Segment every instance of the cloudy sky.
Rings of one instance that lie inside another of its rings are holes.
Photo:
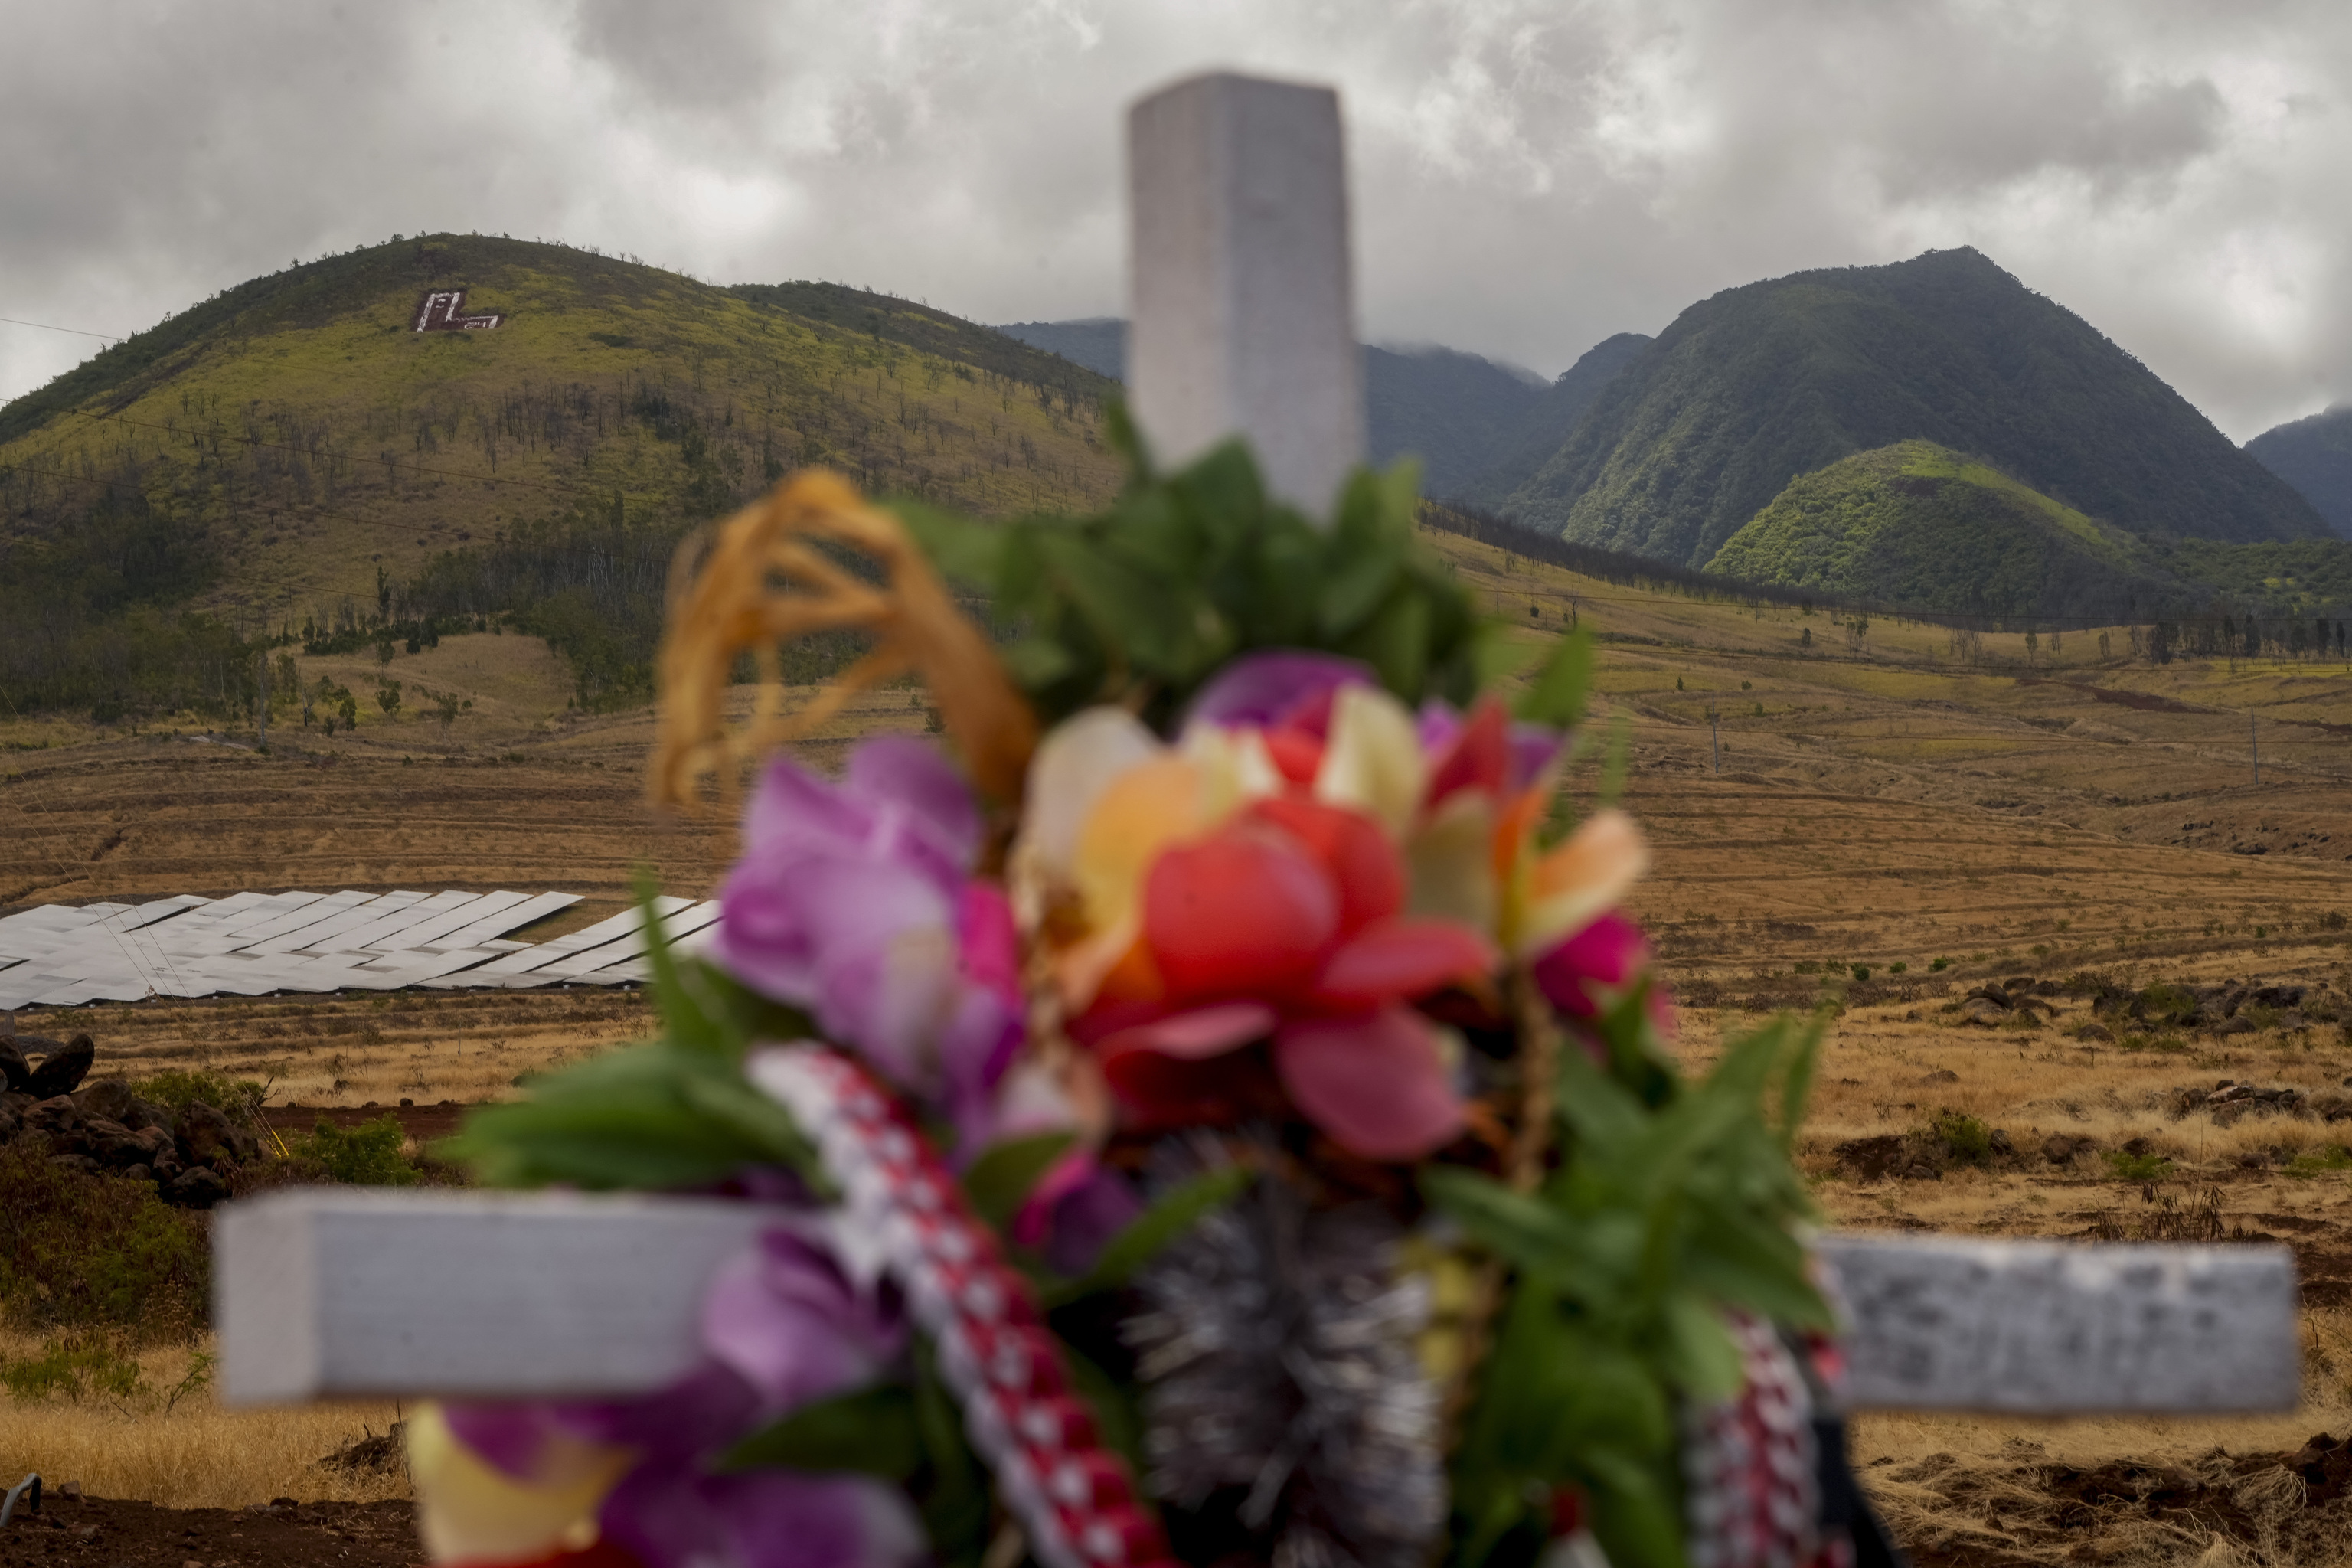
[[[1122,303],[1118,115],[1139,90],[1212,65],[1337,82],[1349,121],[1364,331],[1378,341],[1440,342],[1556,373],[1611,331],[1661,330],[1683,306],[1720,289],[1809,267],[1894,261],[1928,248],[1970,243],[2139,355],[2238,439],[2352,395],[2352,4],[2340,0],[702,0],[0,1],[0,317],[123,333],[260,271],[403,232],[478,229],[591,243],[719,281],[814,277],[869,285],[992,321],[1115,313]],[[26,391],[77,362],[95,341],[0,323],[0,398]]]

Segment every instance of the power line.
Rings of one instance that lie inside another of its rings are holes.
[[[121,336],[10,318],[0,317],[0,322],[100,339],[113,342],[121,342],[128,341]]]

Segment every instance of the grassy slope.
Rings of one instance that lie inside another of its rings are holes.
[[[2352,542],[2326,539],[2232,544],[2197,540],[2139,540],[2063,504],[1986,464],[1924,441],[1909,441],[1856,455],[1794,480],[1718,551],[1706,569],[1738,578],[1927,609],[1990,615],[2095,616],[2131,605],[2147,615],[2166,605],[2234,605],[2272,615],[2340,614],[2352,604]]]
[[[838,466],[875,490],[908,490],[984,514],[1094,503],[1111,493],[1118,469],[1098,439],[1102,381],[1061,361],[924,308],[819,284],[722,290],[675,274],[554,246],[475,237],[439,237],[357,251],[246,284],[101,355],[0,413],[0,497],[12,530],[68,527],[112,476],[217,546],[224,564],[207,603],[292,613],[346,595],[372,598],[376,564],[404,577],[434,552],[522,520],[588,506],[607,515],[617,493],[631,521],[697,521],[749,498],[782,469],[810,462]],[[417,334],[409,326],[418,293],[427,286],[467,288],[467,310],[510,313],[496,331]]]
[[[1705,562],[1792,479],[1858,452],[1916,437],[1985,456],[2037,489],[2131,532],[2250,541],[2321,535],[2326,526],[2294,490],[2236,448],[2179,395],[2079,318],[2030,291],[1977,251],[1931,252],[1896,266],[1808,272],[1727,291],[1685,310],[1640,359],[1605,389],[1552,459],[1506,500],[1502,510],[1572,538],[1682,563]]]
[[[2130,539],[1982,464],[1926,441],[1909,441],[1856,455],[1794,480],[1714,554],[1706,569],[1739,577],[1875,601],[1980,613],[2057,612],[2118,578],[2145,574]]]

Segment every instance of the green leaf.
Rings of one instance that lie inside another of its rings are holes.
[[[1057,530],[1039,534],[1036,546],[1054,580],[1061,586],[1097,636],[1111,647],[1125,648],[1139,669],[1162,672],[1177,662],[1186,629],[1173,615],[1165,586],[1111,560],[1097,546],[1074,531]]]
[[[1630,714],[1621,711],[1612,716],[1601,775],[1596,793],[1596,806],[1606,809],[1617,805],[1622,798],[1631,765]]]
[[[637,908],[646,942],[646,954],[651,970],[656,1010],[664,1024],[666,1037],[678,1048],[713,1054],[726,1053],[736,1043],[683,985],[657,911],[657,887],[649,871],[641,868],[636,879]]]
[[[1592,1506],[1590,1527],[1612,1568],[1685,1568],[1683,1525],[1674,1480],[1654,1467],[1642,1466],[1618,1455],[1598,1450],[1586,1457],[1586,1485]]]
[[[1511,1263],[1541,1275],[1548,1283],[1586,1298],[1606,1291],[1606,1281],[1596,1278],[1589,1265],[1585,1235],[1570,1217],[1550,1205],[1517,1193],[1481,1174],[1461,1167],[1433,1164],[1421,1171],[1421,1186],[1426,1198],[1462,1225],[1476,1239]]]
[[[1429,657],[1429,607],[1426,598],[1408,583],[1395,583],[1377,609],[1354,633],[1339,642],[1336,650],[1369,663],[1390,691],[1409,703],[1421,700]]]
[[[914,1476],[925,1458],[914,1391],[903,1384],[882,1384],[805,1405],[735,1444],[719,1458],[716,1468],[724,1472],[771,1467],[818,1472],[858,1472],[903,1482]]]
[[[976,1568],[988,1543],[991,1502],[987,1484],[968,1445],[958,1405],[939,1381],[929,1342],[919,1342],[915,1351],[914,1415],[928,1472],[915,1497],[931,1549],[945,1568]]]
[[[708,1015],[723,1022],[740,1042],[781,1044],[820,1037],[820,1030],[804,1010],[777,1001],[751,989],[709,960],[694,957],[679,967],[680,981],[698,996]]]
[[[1412,542],[1412,499],[1418,491],[1419,464],[1403,458],[1383,477],[1360,468],[1343,489],[1328,554],[1328,563],[1317,600],[1318,628],[1325,637],[1339,637],[1354,629],[1379,604],[1393,580]],[[1402,484],[1406,500],[1401,510],[1396,503],[1397,487]]]
[[[1077,660],[1060,641],[1042,636],[1030,636],[1000,648],[1000,655],[1015,681],[1025,689],[1034,690],[1052,686],[1080,668]]]
[[[1742,1386],[1744,1374],[1741,1355],[1716,1310],[1695,1292],[1678,1291],[1665,1298],[1662,1321],[1666,1344],[1665,1367],[1680,1389],[1694,1399],[1718,1400],[1734,1396]]]
[[[1066,1131],[1056,1131],[996,1143],[984,1151],[961,1178],[964,1194],[976,1213],[992,1228],[1002,1232],[1011,1222],[1038,1182],[1071,1145],[1075,1135]]]
[[[1132,1392],[1109,1375],[1097,1363],[1064,1341],[1059,1347],[1074,1389],[1090,1409],[1103,1441],[1127,1459],[1139,1475],[1148,1468],[1142,1444],[1143,1425]]]
[[[1560,637],[1547,662],[1515,706],[1517,718],[1569,729],[1582,721],[1595,663],[1593,640],[1589,631],[1581,629]]]
[[[1205,1215],[1236,1199],[1255,1179],[1255,1173],[1247,1166],[1233,1165],[1201,1173],[1168,1191],[1108,1242],[1087,1275],[1049,1290],[1048,1304],[1058,1305],[1120,1284]]]
[[[1801,1031],[1789,1061],[1781,1090],[1780,1110],[1780,1136],[1784,1153],[1791,1152],[1806,1111],[1819,1058],[1819,1052],[1831,1016],[1826,1006],[1815,1010],[1807,1027]]]
[[[1003,529],[963,518],[908,498],[893,498],[884,509],[897,515],[943,578],[975,586],[994,586],[1003,567],[1006,534]]]
[[[815,1151],[790,1112],[781,1103],[740,1082],[716,1077],[693,1075],[683,1078],[678,1087],[685,1106],[737,1136],[745,1145],[758,1150],[766,1160],[793,1168],[822,1195],[830,1190]]]

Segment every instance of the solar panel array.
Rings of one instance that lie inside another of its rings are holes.
[[[48,905],[0,919],[0,1009],[147,998],[403,988],[526,988],[556,984],[615,984],[650,979],[641,913],[634,909],[548,942],[525,944],[504,935],[581,900],[567,892],[239,892],[217,900],[184,895],[138,904]],[[716,935],[717,902],[663,897],[655,905],[665,935],[683,952],[696,952]]]

